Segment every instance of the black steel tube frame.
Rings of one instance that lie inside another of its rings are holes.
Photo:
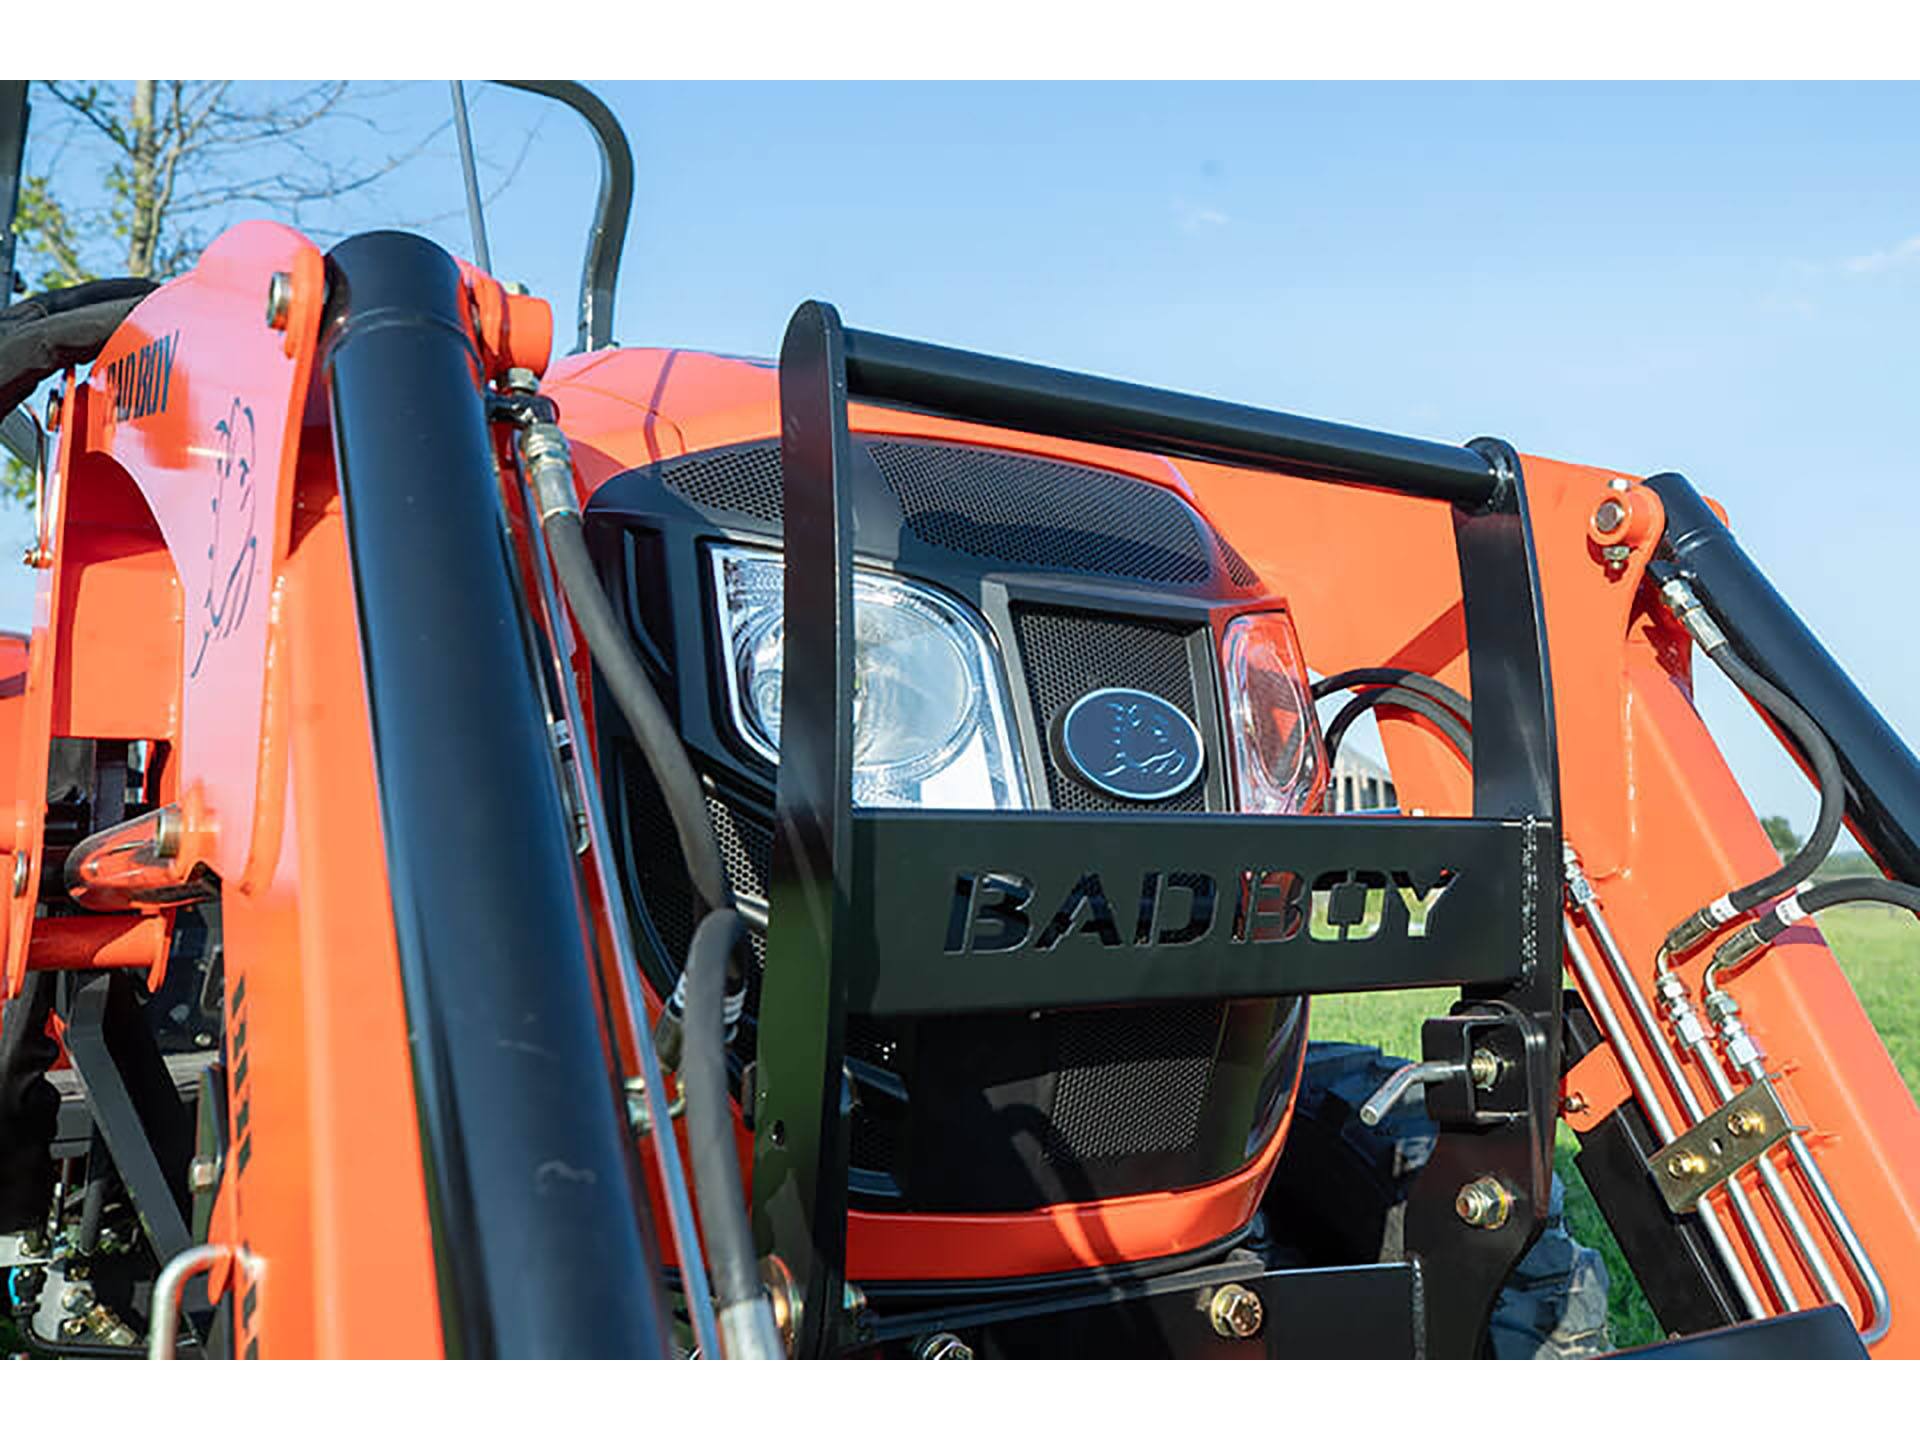
[[[588,88],[574,81],[521,81],[495,82],[558,101],[582,117],[593,132],[600,159],[600,183],[584,256],[578,310],[577,352],[599,350],[611,345],[616,285],[630,219],[634,189],[634,164],[629,141],[610,108]]]
[[[1558,779],[1545,627],[1519,459],[1503,442],[1439,445],[844,329],[831,306],[809,301],[791,319],[780,356],[785,522],[786,675],[777,795],[768,962],[761,1003],[755,1099],[754,1211],[757,1243],[792,1272],[801,1314],[796,1353],[829,1354],[856,1340],[842,1301],[847,1204],[843,1031],[849,1005],[910,1010],[1026,1007],[1171,994],[1235,994],[1459,983],[1473,1030],[1514,1062],[1500,1112],[1442,1115],[1442,1137],[1408,1205],[1408,1248],[1421,1272],[1425,1353],[1460,1357],[1478,1352],[1493,1301],[1506,1274],[1543,1226],[1549,1197],[1561,1026]],[[1133,828],[1096,814],[919,815],[852,811],[853,527],[849,485],[849,396],[966,420],[1449,501],[1461,571],[1476,725],[1474,817],[1448,836],[1428,822],[1307,818],[1155,817]],[[1303,943],[1286,964],[1216,936],[1201,965],[1154,928],[1144,929],[1117,985],[1080,957],[1000,968],[993,984],[971,985],[951,961],[954,938],[902,930],[908,907],[928,905],[947,927],[959,883],[993,875],[1013,852],[1036,873],[1055,855],[1105,852],[1130,870],[1120,893],[1195,844],[1229,867],[1299,868],[1320,841],[1353,858],[1396,844],[1410,869],[1456,865],[1465,846],[1479,855],[1453,882],[1463,896],[1501,874],[1503,890],[1452,904],[1479,920],[1430,952],[1391,942],[1350,963]],[[1453,1213],[1458,1187],[1483,1175],[1497,1178],[1514,1196],[1512,1218],[1497,1230],[1467,1228]],[[1424,1038],[1431,1057],[1458,1041],[1465,1025],[1438,1021]],[[907,851],[944,825],[939,854],[919,865]],[[885,894],[882,876],[897,890],[939,882],[942,893]]]
[[[420,237],[383,231],[349,238],[330,253],[321,376],[330,408],[369,707],[377,786],[413,1068],[446,1351],[451,1356],[660,1356],[668,1351],[665,1312],[637,1157],[608,1055],[570,824],[518,587],[460,277],[449,255]]]
[[[1796,701],[1833,743],[1844,777],[1851,829],[1891,877],[1920,884],[1920,761],[1788,604],[1684,476],[1666,472],[1645,482],[1660,498],[1667,514],[1662,552],[1680,568],[1743,660]]]
[[[0,311],[8,308],[13,302],[17,238],[13,229],[24,168],[25,145],[30,113],[28,100],[29,82],[25,80],[0,80]]]

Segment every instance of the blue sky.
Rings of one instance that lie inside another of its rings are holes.
[[[619,341],[769,354],[800,298],[831,298],[851,323],[1441,439],[1498,433],[1522,449],[1641,473],[1677,468],[1729,507],[1742,540],[1904,736],[1920,737],[1920,683],[1906,643],[1916,539],[1914,433],[1920,349],[1920,89],[1910,85],[735,85],[599,83],[632,137],[640,177],[615,330]],[[554,298],[569,336],[582,236],[595,185],[593,151],[579,122],[537,100],[487,87],[473,96],[477,138],[497,163],[510,160],[530,125],[540,127],[525,161],[489,214],[496,270]],[[340,215],[346,229],[401,214],[463,252],[468,248],[450,139],[398,186]],[[1707,711],[1761,809],[1810,820],[1811,796],[1757,724],[1713,685]],[[395,132],[442,123],[447,90],[436,82],[407,88],[382,110]],[[25,574],[0,586],[0,624],[25,622]],[[0,539],[25,541],[13,515]]]

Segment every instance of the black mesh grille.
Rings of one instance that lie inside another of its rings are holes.
[[[1207,733],[1211,727],[1199,716],[1187,648],[1188,630],[1177,626],[1051,609],[1025,609],[1015,613],[1016,630],[1036,722],[1044,733],[1050,732],[1054,719],[1084,694],[1101,687],[1133,688],[1154,694],[1175,705]],[[1054,807],[1081,810],[1204,810],[1206,802],[1203,780],[1168,801],[1136,801],[1109,795],[1080,782],[1057,765],[1049,748],[1047,778]]]
[[[1222,537],[1215,534],[1214,543],[1229,577],[1235,584],[1249,589],[1259,584],[1259,578],[1247,561]]]
[[[667,488],[698,505],[737,512],[770,523],[780,523],[783,517],[782,469],[779,447],[775,444],[744,447],[671,461],[661,466],[660,477]]]
[[[965,446],[874,441],[868,449],[901,503],[909,530],[925,543],[985,558],[1038,567],[1122,576],[1154,583],[1191,585],[1205,582],[1211,570],[1201,528],[1192,510],[1172,492],[1129,477],[1071,464]]]
[[[1218,1001],[1060,1014],[1060,1077],[1045,1148],[1046,1157],[1055,1163],[1182,1150],[1193,1144],[1199,1133],[1203,1105],[1208,1094],[1224,1009]]]

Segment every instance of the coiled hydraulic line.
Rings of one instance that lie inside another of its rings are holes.
[[[1378,705],[1391,705],[1420,715],[1429,720],[1470,765],[1472,760],[1471,705],[1467,698],[1446,684],[1419,672],[1395,667],[1362,667],[1324,677],[1311,687],[1315,701],[1343,690],[1356,689],[1361,692],[1343,706],[1326,729],[1324,741],[1330,767],[1346,731],[1363,714]]]

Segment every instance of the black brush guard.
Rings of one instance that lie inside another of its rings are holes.
[[[812,301],[793,316],[779,358],[785,509],[786,672],[771,891],[771,918],[754,1085],[756,1242],[792,1274],[797,1355],[839,1354],[900,1327],[845,1304],[847,1131],[842,1049],[847,1014],[931,1014],[1459,985],[1461,1002],[1423,1029],[1425,1058],[1458,1063],[1462,1079],[1427,1087],[1441,1138],[1408,1203],[1403,1274],[1384,1285],[1378,1269],[1292,1272],[1322,1315],[1340,1292],[1397,1336],[1365,1352],[1473,1356],[1503,1278],[1543,1227],[1549,1196],[1561,1029],[1558,778],[1544,620],[1519,458],[1493,439],[1456,448],[844,329],[832,307]],[[854,811],[852,796],[853,558],[849,397],[961,420],[1424,497],[1451,505],[1462,582],[1476,723],[1472,819]],[[1513,1196],[1505,1224],[1480,1229],[1455,1214],[1461,1187],[1486,1177]],[[1445,888],[1417,935],[1398,887]],[[1061,1309],[1141,1300],[1118,1281],[1058,1302]],[[1256,1276],[1269,1315],[1291,1308],[1288,1271]],[[1500,1078],[1484,1089],[1467,1082],[1465,1061],[1478,1048],[1501,1058]],[[1285,1327],[1273,1326],[1267,1353],[1289,1353]]]

